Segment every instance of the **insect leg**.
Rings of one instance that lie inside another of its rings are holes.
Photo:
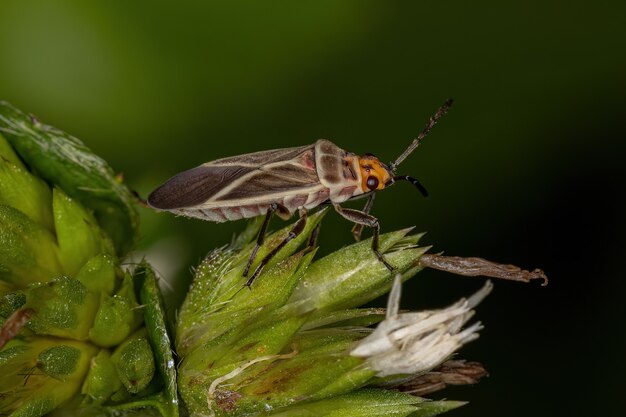
[[[300,217],[299,219],[289,232],[286,238],[281,242],[271,251],[263,258],[252,275],[244,285],[250,287],[255,279],[259,276],[263,269],[276,254],[288,243],[299,235],[303,231],[306,224],[307,218],[307,211],[304,209],[300,209]]]
[[[369,196],[362,212],[368,215],[373,205],[374,199],[376,195],[376,193],[372,192]],[[360,241],[361,235],[364,225],[362,224],[355,223],[355,224],[352,229],[352,232],[356,241]]]
[[[256,257],[258,251],[263,244],[266,231],[273,213],[277,210],[278,206],[276,203],[272,203],[269,207],[267,211],[266,216],[262,224],[257,238],[257,242],[252,252],[245,269],[242,276],[246,277],[252,264]]]
[[[318,223],[313,230],[309,239],[308,246],[307,244],[308,248],[309,251],[315,248],[316,244],[317,244],[317,240],[321,224],[319,223]]]
[[[131,189],[130,191],[133,196],[136,200],[137,203],[143,207],[149,207],[149,206],[146,200],[141,197],[137,191]]]
[[[360,225],[371,227],[373,229],[372,250],[376,256],[385,266],[389,271],[393,271],[394,269],[385,259],[379,250],[379,242],[380,226],[377,218],[361,211],[347,208],[344,208],[337,204],[332,205],[339,214],[346,219]]]

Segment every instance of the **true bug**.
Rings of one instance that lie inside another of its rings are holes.
[[[398,165],[419,145],[421,141],[453,103],[449,99],[438,110],[418,136],[396,160],[387,165],[371,154],[360,156],[344,150],[327,140],[322,139],[311,145],[258,152],[215,160],[175,175],[149,195],[147,202],[153,208],[172,212],[176,214],[217,222],[222,222],[265,215],[255,246],[243,275],[247,276],[258,250],[262,246],[269,221],[274,213],[284,219],[289,219],[295,211],[299,211],[300,217],[285,240],[263,258],[245,285],[249,287],[272,257],[304,229],[308,210],[323,204],[331,204],[341,216],[355,223],[353,230],[355,238],[359,240],[363,225],[373,228],[372,250],[377,257],[389,270],[394,270],[378,250],[380,225],[377,218],[369,214],[376,192],[400,180],[409,181],[425,195],[426,191],[419,181],[409,176],[395,174]],[[338,204],[347,200],[367,196],[367,201],[362,211],[342,207]]]

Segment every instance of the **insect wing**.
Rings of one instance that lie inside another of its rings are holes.
[[[166,210],[196,206],[208,200],[223,188],[254,169],[242,166],[224,166],[202,165],[178,174],[171,178],[165,183],[153,191],[148,198],[148,204],[154,208]]]
[[[148,202],[152,207],[163,210],[172,210],[182,208],[199,208],[224,207],[272,201],[280,197],[302,189],[319,186],[319,181],[315,168],[312,144],[308,146],[265,151],[220,159],[177,174],[155,190],[148,198]]]

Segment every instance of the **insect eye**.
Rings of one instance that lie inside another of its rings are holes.
[[[376,177],[372,176],[369,176],[366,183],[367,187],[371,190],[375,190],[378,186],[379,185],[379,181]]]

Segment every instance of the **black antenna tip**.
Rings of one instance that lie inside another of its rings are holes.
[[[435,117],[439,118],[440,117],[448,111],[452,105],[453,105],[454,101],[452,98],[448,98],[441,107],[437,113],[437,114]]]
[[[404,175],[400,175],[402,176],[397,176],[393,177],[394,182],[395,181],[402,180],[410,182],[413,186],[415,186],[422,195],[423,197],[427,197],[430,195],[429,194],[425,187],[416,179],[410,176]]]

